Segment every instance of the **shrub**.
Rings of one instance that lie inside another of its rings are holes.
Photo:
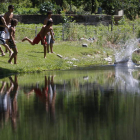
[[[57,5],[53,4],[52,3],[48,1],[49,2],[45,2],[40,5],[39,10],[42,15],[46,15],[47,13],[47,11],[53,11],[54,14],[55,12],[55,14],[60,12],[61,11],[61,7]]]

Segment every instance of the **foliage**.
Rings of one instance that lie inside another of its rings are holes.
[[[124,12],[127,18],[130,18],[128,19],[133,20],[137,18],[135,17],[139,14],[140,6],[140,2],[137,0],[135,0],[131,1],[133,0],[129,1],[128,2],[123,4],[124,10]]]
[[[61,15],[63,20],[63,23],[70,23],[74,21],[72,21],[73,17],[74,16],[70,16],[66,15],[67,14],[63,11],[61,11]]]
[[[61,9],[61,7],[52,3],[48,1],[49,2],[45,2],[40,5],[39,10],[40,8],[40,13],[44,15],[48,14],[47,13],[47,11],[53,11],[54,14],[59,12]]]

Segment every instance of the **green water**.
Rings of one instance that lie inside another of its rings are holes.
[[[7,77],[0,80],[0,138],[3,140],[95,140],[140,140],[140,93],[139,74],[140,70],[129,70],[112,68],[110,69],[103,68],[101,71],[99,68],[95,70],[83,70],[61,71],[56,71],[32,74],[19,75]]]

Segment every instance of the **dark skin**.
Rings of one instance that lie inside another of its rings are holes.
[[[52,26],[51,28],[52,24],[51,22],[51,24],[47,26],[48,25],[44,25],[39,33],[41,38],[42,44],[43,42],[44,50],[44,58],[46,58],[46,47],[45,43],[44,36],[46,36],[49,31],[51,35],[53,40],[54,40],[52,32]],[[33,41],[26,37],[21,41],[23,42],[27,40],[31,45],[35,45]]]
[[[1,20],[3,24],[4,25],[0,25],[0,27],[4,27],[8,28],[8,27],[6,23],[4,18],[2,16]],[[12,52],[8,45],[7,44],[3,44],[4,48],[5,47],[11,54]],[[3,54],[2,48],[1,51]],[[1,49],[1,45],[0,47]]]
[[[13,17],[13,13],[14,7],[10,9],[9,8],[8,13],[7,11],[4,15],[4,18],[6,22],[7,25],[10,25],[11,24],[11,20]],[[8,43],[8,38],[6,41],[7,45]],[[7,53],[7,48],[6,51]]]
[[[49,43],[51,44],[47,44],[47,51],[49,54],[49,45],[50,47],[51,53],[53,53],[53,43]],[[48,20],[52,20],[51,16],[53,15],[51,14],[50,13],[44,21],[44,25],[46,25],[48,21]],[[52,28],[53,36],[54,34],[53,30]]]
[[[15,24],[10,26],[12,27],[9,29],[10,37],[10,39],[13,41],[14,45],[15,46],[16,46],[14,38],[15,38],[15,28],[14,28],[17,24],[18,23],[13,23]],[[14,64],[17,64],[17,55],[18,51],[16,47],[11,49],[14,51],[12,52],[14,52],[10,58],[8,62],[9,63],[13,64],[12,63],[12,59],[14,58]]]

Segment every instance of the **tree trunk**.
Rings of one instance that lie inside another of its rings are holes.
[[[56,0],[56,4],[60,6],[61,8],[63,4],[63,0]]]
[[[96,1],[92,0],[91,0],[92,2],[92,7],[91,14],[94,13],[94,2]]]

